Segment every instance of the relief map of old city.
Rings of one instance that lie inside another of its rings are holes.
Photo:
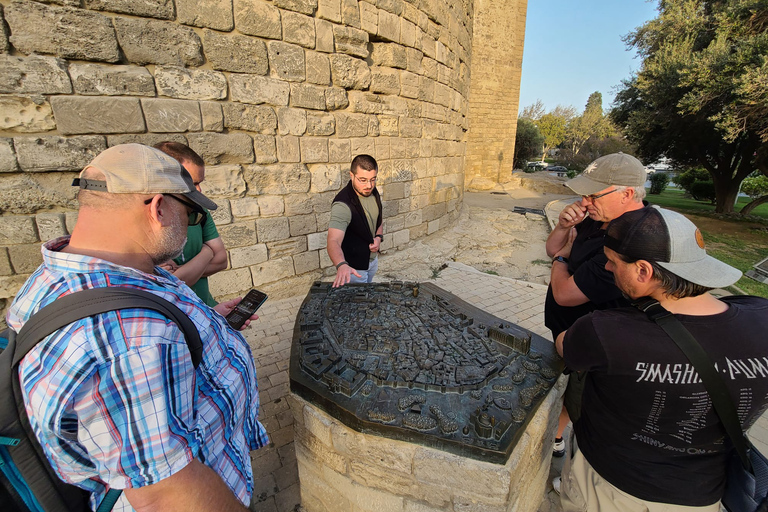
[[[352,428],[361,432],[412,442],[485,461],[504,464],[539,404],[552,387],[562,370],[562,363],[550,341],[474,307],[430,283],[355,284],[333,289],[330,283],[316,282],[299,310],[295,327],[290,370],[291,390]]]

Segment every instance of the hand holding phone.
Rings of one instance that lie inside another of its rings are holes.
[[[227,321],[234,329],[239,330],[243,325],[267,299],[267,295],[264,293],[253,288],[235,307],[226,317]]]

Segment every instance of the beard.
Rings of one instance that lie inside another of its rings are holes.
[[[172,221],[170,226],[161,232],[158,239],[157,248],[152,258],[153,264],[156,266],[179,257],[182,253],[187,241],[187,231],[186,218],[181,218],[177,216]]]

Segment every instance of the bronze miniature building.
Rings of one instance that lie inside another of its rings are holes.
[[[505,463],[535,409],[554,384],[562,369],[562,363],[551,342],[531,332],[488,314],[432,284],[395,282],[386,284],[348,285],[334,290],[329,283],[315,283],[300,309],[295,327],[290,370],[291,390],[355,430],[418,443],[468,457],[501,464]]]

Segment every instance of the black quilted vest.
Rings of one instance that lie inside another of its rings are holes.
[[[340,202],[346,204],[351,210],[351,221],[346,231],[341,246],[345,259],[351,267],[357,270],[368,270],[370,258],[369,245],[374,241],[361,202],[350,181],[335,197],[333,202]],[[379,209],[376,225],[376,231],[382,223],[382,204],[378,190],[374,187],[372,192]]]

